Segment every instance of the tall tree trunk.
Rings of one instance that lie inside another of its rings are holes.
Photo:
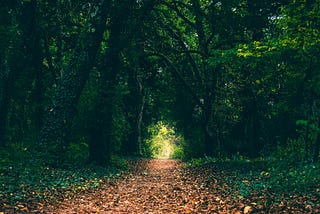
[[[89,161],[103,166],[109,164],[112,147],[112,139],[113,123],[112,125],[113,118],[114,104],[113,100],[115,96],[115,92],[116,80],[118,74],[119,58],[119,54],[112,51],[108,56],[109,62],[105,67],[106,70],[102,73],[102,77],[100,81],[99,90],[99,94],[96,102],[92,112],[92,116],[89,122],[88,136],[89,144]]]
[[[219,129],[218,119],[217,117],[218,111],[214,110],[214,106],[217,101],[217,97],[218,81],[221,70],[220,69],[222,68],[217,68],[212,71],[212,75],[210,76],[211,84],[207,86],[203,86],[205,87],[205,92],[206,96],[204,100],[204,125],[206,144],[206,151],[209,155],[213,155],[219,153],[221,148],[220,141],[219,136],[220,138]]]
[[[43,112],[42,105],[44,91],[43,90],[44,88],[42,78],[42,62],[44,55],[41,46],[42,35],[41,28],[39,24],[40,19],[37,7],[37,1],[32,1],[23,3],[22,14],[20,20],[20,24],[22,31],[24,40],[25,48],[26,54],[25,52],[26,57],[24,61],[25,70],[30,76],[31,82],[34,78],[35,82],[35,86],[33,95],[33,99],[36,106],[33,118],[35,119],[34,125],[36,129],[34,130],[38,130],[41,128]]]
[[[13,84],[13,77],[15,76],[13,71],[9,69],[5,61],[1,66],[2,68],[0,72],[1,72],[1,80],[0,97],[0,147],[4,147],[5,145],[6,128],[7,122],[8,107],[12,90]]]
[[[203,123],[203,128],[205,135],[205,144],[206,154],[210,156],[214,155],[217,150],[217,138],[216,131],[218,130],[213,131],[212,128],[213,111],[212,107],[213,101],[211,100],[206,100],[205,103],[203,113],[204,120]]]
[[[137,140],[137,144],[136,148],[137,152],[138,155],[142,155],[142,125],[144,112],[145,104],[145,94],[143,89],[141,85],[140,90],[140,101],[139,106],[138,119],[136,124]]]
[[[320,136],[317,136],[317,139],[315,147],[313,161],[314,163],[318,162],[319,158],[320,144]]]
[[[8,29],[11,24],[11,16],[7,12],[11,7],[14,8],[14,5],[8,5],[8,3],[2,4],[0,2],[0,8],[1,16],[2,20],[0,20],[0,24],[3,29],[1,29],[1,41],[2,48],[0,52],[0,148],[5,147],[5,138],[6,132],[7,118],[9,99],[11,92],[11,87],[13,86],[12,77],[13,78],[11,65],[9,65],[8,55],[9,55],[8,41],[11,41],[12,37],[5,36],[6,40],[2,38],[5,34],[3,36],[4,29]]]
[[[46,150],[47,146],[55,146],[53,155],[58,155],[55,157],[63,157],[63,153],[67,145],[71,127],[71,123],[76,111],[76,106],[80,96],[91,70],[94,65],[96,57],[97,56],[106,26],[105,21],[107,17],[108,1],[104,1],[100,4],[99,10],[91,22],[94,30],[89,31],[85,40],[80,39],[77,47],[75,47],[72,59],[70,60],[69,64],[55,91],[53,96],[51,105],[45,109],[46,113],[39,138],[39,143],[41,148]],[[87,44],[85,48],[81,50],[80,45],[84,42]],[[63,160],[54,160],[60,162]]]
[[[305,161],[311,160],[310,159],[310,149],[309,138],[310,126],[309,121],[307,121],[307,125],[305,133],[305,139],[304,137],[305,143],[305,158],[304,156]]]
[[[99,119],[91,125],[89,131],[89,143],[90,161],[95,162],[100,165],[106,165],[109,161],[112,144],[113,125],[112,123],[114,110],[115,106],[113,102],[117,77],[121,66],[120,54],[123,49],[123,41],[121,38],[131,11],[131,5],[135,2],[131,1],[123,1],[120,5],[114,6],[119,8],[113,8],[115,12],[110,20],[108,47],[106,55],[106,60],[105,71],[102,71],[101,75],[100,90],[97,102],[94,110],[94,117]],[[95,137],[96,134],[99,138]]]
[[[142,137],[141,136],[142,123],[145,104],[145,97],[143,85],[142,81],[139,76],[137,69],[131,69],[129,74],[130,96],[127,100],[127,104],[129,108],[131,108],[130,112],[131,114],[128,119],[131,127],[131,132],[126,143],[122,147],[123,152],[129,155],[136,155],[140,156],[142,151],[141,150]]]
[[[263,40],[263,29],[264,29],[266,24],[266,20],[263,16],[259,14],[259,10],[261,9],[259,6],[259,1],[252,0],[248,0],[248,6],[249,14],[250,14],[247,19],[248,19],[249,27],[252,33],[252,39],[255,41],[260,41],[262,38]]]
[[[28,74],[29,87],[34,78],[36,73],[40,75],[40,69],[42,62],[42,57],[40,43],[40,36],[39,27],[37,23],[36,10],[36,1],[32,1],[30,2],[25,2],[20,9],[16,18],[22,33],[22,39],[24,47],[21,51],[25,51],[24,56],[17,65],[13,65],[11,61],[10,66],[7,62],[13,60],[5,56],[1,66],[2,67],[1,71],[0,108],[0,145],[4,145],[5,137],[6,133],[7,117],[9,110],[9,106],[10,100],[14,95],[13,93],[16,80],[20,77],[20,74]],[[41,115],[37,115],[36,119],[41,119]],[[5,54],[10,55],[10,48],[8,48],[8,52]],[[36,81],[36,85],[38,85],[38,81]],[[41,96],[37,96],[37,97],[41,99]]]
[[[261,148],[261,145],[259,140],[259,136],[261,132],[260,122],[259,119],[258,115],[257,102],[255,97],[250,86],[247,86],[244,90],[245,96],[247,97],[247,101],[244,106],[244,109],[242,114],[242,118],[244,126],[243,133],[245,141],[245,144],[243,149],[245,149],[245,153],[250,156],[253,157],[257,156]]]

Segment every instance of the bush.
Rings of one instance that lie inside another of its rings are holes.
[[[286,144],[277,146],[275,151],[273,152],[269,158],[272,163],[273,166],[276,167],[283,168],[287,168],[292,165],[297,165],[297,163],[303,163],[305,158],[305,142],[303,139],[299,138],[300,139],[289,139]]]
[[[66,153],[67,158],[67,162],[71,162],[72,164],[81,165],[85,164],[87,161],[89,157],[89,147],[87,143],[83,137],[80,141],[80,142],[75,143],[75,142],[70,143],[68,150]]]
[[[173,147],[173,151],[170,155],[170,158],[175,159],[184,159],[185,157],[185,153],[182,145],[181,144],[179,145],[174,144]]]
[[[128,167],[128,163],[127,160],[122,157],[121,157],[117,155],[112,155],[110,159],[111,165],[116,168],[120,169],[124,169]]]

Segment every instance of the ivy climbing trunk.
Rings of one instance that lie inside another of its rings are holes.
[[[97,54],[100,49],[100,46],[106,26],[107,13],[108,5],[108,1],[103,1],[99,4],[99,9],[96,15],[91,19],[91,26],[92,26],[84,39],[79,39],[78,45],[74,50],[73,55],[69,62],[67,67],[56,88],[53,95],[51,104],[45,109],[46,113],[39,138],[40,148],[45,149],[50,156],[54,159],[54,165],[63,162],[64,153],[68,143],[68,139],[71,129],[71,123],[76,111],[76,106],[80,96],[91,70],[94,65]],[[83,43],[87,44],[83,49],[79,46]],[[56,159],[57,156],[61,159]]]

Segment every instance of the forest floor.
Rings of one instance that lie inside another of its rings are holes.
[[[237,178],[228,170],[221,170],[216,166],[212,165],[202,166],[186,166],[186,164],[176,160],[165,160],[158,159],[154,160],[147,160],[131,161],[129,170],[120,174],[114,179],[105,179],[99,187],[80,192],[73,197],[63,197],[59,200],[55,201],[31,201],[29,204],[21,205],[20,210],[7,209],[0,213],[72,213],[76,214],[87,213],[179,213],[232,213],[236,214],[245,213],[319,213],[320,209],[319,201],[319,197],[295,196],[284,196],[277,199],[263,190],[250,192],[247,197],[244,197],[232,186]],[[241,181],[245,184],[251,182],[245,178],[241,178]]]

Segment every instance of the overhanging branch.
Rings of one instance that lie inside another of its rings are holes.
[[[191,87],[187,82],[182,76],[176,67],[173,63],[168,57],[161,53],[152,52],[147,55],[147,57],[156,56],[157,56],[165,60],[165,61],[169,66],[172,70],[173,74],[177,79],[181,81],[184,86],[191,95],[194,100],[200,107],[204,107],[204,106],[197,94],[193,91]]]

